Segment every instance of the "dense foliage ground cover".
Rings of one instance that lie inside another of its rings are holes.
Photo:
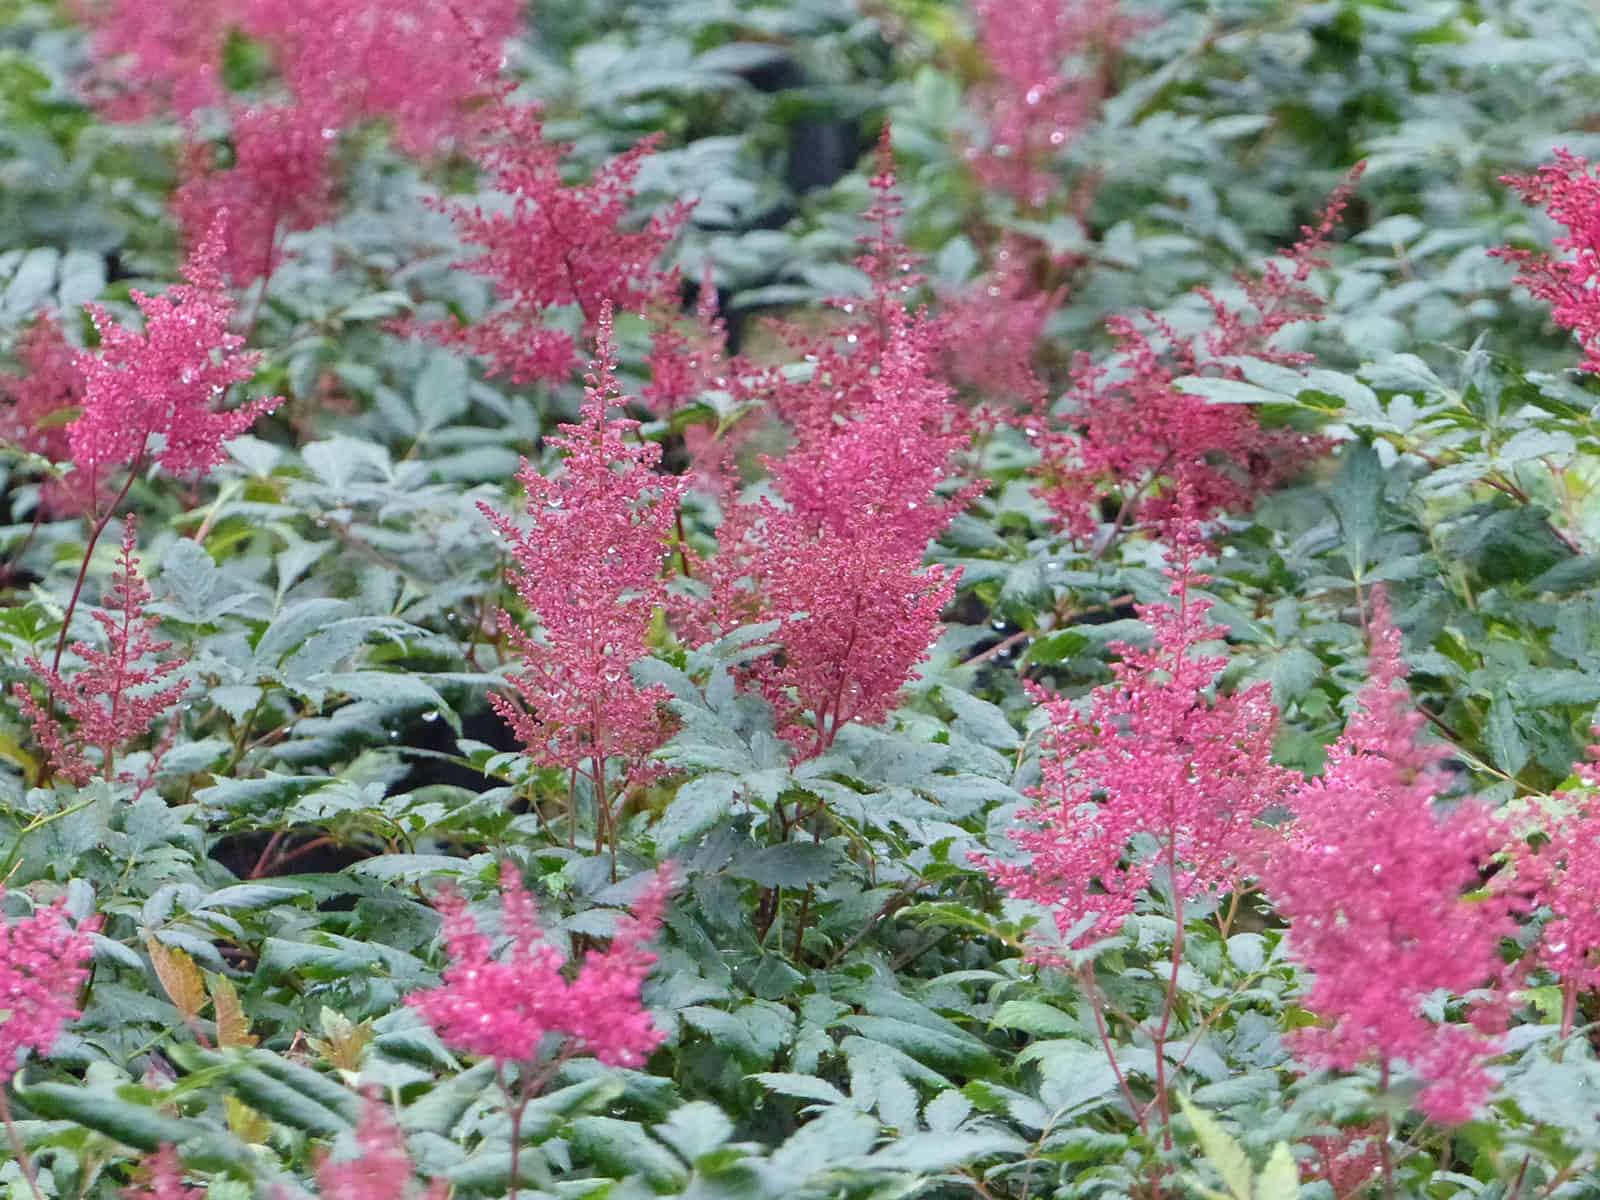
[[[1600,1191],[1600,769],[1586,764],[1600,684],[1600,177],[1600,18],[1581,0],[832,0],[524,5],[518,0],[0,0],[0,1116],[7,1197],[987,1197],[1586,1197]]]

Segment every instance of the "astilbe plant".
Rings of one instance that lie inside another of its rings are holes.
[[[173,195],[173,208],[191,248],[198,247],[221,215],[225,249],[219,264],[226,276],[239,286],[272,274],[283,254],[282,239],[286,233],[314,228],[333,214],[330,156],[334,131],[317,112],[303,105],[266,105],[241,109],[233,115],[231,130],[232,164],[218,167],[215,148],[208,143],[191,142],[184,155],[184,180]]]
[[[1470,798],[1445,811],[1433,803],[1450,784],[1442,767],[1449,747],[1418,740],[1425,718],[1409,703],[1400,636],[1380,592],[1373,601],[1369,678],[1343,734],[1329,750],[1325,773],[1298,786],[1288,798],[1294,821],[1265,856],[1261,870],[1263,887],[1289,926],[1289,954],[1314,977],[1303,1004],[1321,1020],[1291,1037],[1295,1052],[1314,1066],[1346,1071],[1374,1063],[1385,1083],[1402,1060],[1423,1080],[1418,1106],[1433,1119],[1454,1123],[1471,1117],[1495,1085],[1484,1064],[1499,1046],[1490,1029],[1506,1017],[1504,987],[1473,1003],[1473,1024],[1433,1021],[1422,1012],[1429,997],[1441,990],[1457,996],[1507,978],[1499,943],[1514,932],[1510,901],[1504,895],[1470,896],[1501,843],[1488,808]]]
[[[1265,428],[1248,406],[1216,404],[1178,389],[1176,380],[1201,373],[1236,379],[1240,372],[1227,359],[1247,355],[1286,366],[1306,366],[1311,356],[1275,346],[1273,338],[1289,325],[1320,320],[1323,301],[1309,285],[1311,272],[1326,261],[1320,256],[1362,172],[1357,167],[1331,198],[1318,225],[1303,227],[1301,239],[1278,261],[1269,261],[1258,277],[1239,276],[1243,304],[1231,304],[1204,287],[1196,291],[1211,310],[1211,327],[1199,341],[1187,338],[1154,313],[1145,313],[1143,322],[1118,314],[1105,322],[1120,348],[1112,364],[1098,364],[1082,353],[1076,364],[1066,429],[1054,429],[1046,422],[1030,422],[1041,456],[1039,491],[1067,531],[1082,537],[1092,532],[1102,498],[1118,495],[1117,529],[1135,521],[1159,528],[1189,510],[1202,517],[1247,510],[1255,497],[1289,479],[1327,449],[1326,441],[1289,428]]]
[[[991,408],[1007,402],[1034,409],[1044,402],[1047,390],[1033,363],[1050,314],[1065,300],[1065,288],[1039,291],[1021,265],[1026,256],[1020,239],[1007,237],[993,253],[993,269],[970,286],[946,298],[941,313],[945,371],[951,381],[967,389]]]
[[[1149,646],[1118,645],[1113,681],[1094,690],[1088,705],[1032,687],[1049,720],[1041,741],[1041,781],[1011,838],[1027,861],[990,857],[980,861],[1005,892],[1050,908],[1058,937],[1031,943],[1031,960],[1072,970],[1088,999],[1127,1106],[1146,1134],[1152,1108],[1159,1114],[1163,1143],[1173,1146],[1165,1045],[1174,1034],[1188,901],[1247,891],[1261,816],[1283,800],[1293,776],[1270,760],[1278,716],[1265,683],[1226,695],[1214,693],[1226,656],[1202,652],[1203,644],[1225,634],[1206,618],[1211,604],[1190,593],[1207,578],[1194,568],[1203,543],[1193,518],[1173,528],[1172,604],[1139,606],[1139,615],[1153,633]],[[1092,961],[1068,953],[1119,932],[1159,873],[1172,900],[1174,923],[1170,967],[1159,1013],[1141,1029],[1153,1042],[1155,1096],[1140,1103],[1117,1062]],[[1225,934],[1233,912],[1218,921]]]
[[[68,427],[68,444],[76,474],[83,475],[86,494],[96,495],[117,468],[126,468],[125,480],[116,495],[92,513],[93,523],[56,645],[51,671],[58,671],[96,544],[142,468],[152,459],[171,473],[207,474],[227,457],[222,443],[244,431],[281,401],[278,397],[261,398],[227,411],[215,407],[231,386],[251,379],[260,354],[243,351],[244,338],[228,329],[234,308],[220,272],[227,213],[219,213],[209,233],[183,263],[184,282],[155,297],[133,289],[130,294],[145,318],[142,332],[122,325],[98,304],[86,306],[100,336],[99,350],[77,354],[73,363],[84,380],[80,415]]]
[[[7,1096],[7,1088],[29,1054],[48,1055],[66,1026],[80,1015],[76,998],[88,977],[93,933],[99,928],[99,916],[92,916],[73,927],[66,916],[64,901],[59,901],[14,922],[0,916],[0,1018],[0,1116],[14,1157],[36,1200],[43,1200],[30,1159],[17,1131]],[[0,884],[0,907],[5,900],[5,888]]]
[[[244,339],[228,329],[234,309],[221,272],[228,215],[219,212],[210,229],[183,264],[184,283],[172,287],[164,295],[150,296],[136,289],[130,293],[145,319],[142,332],[124,326],[99,305],[87,306],[101,340],[98,351],[80,353],[76,364],[85,381],[81,415],[68,429],[73,462],[79,470],[99,475],[120,466],[137,467],[152,459],[171,474],[205,474],[225,460],[224,442],[246,431],[260,416],[276,408],[278,397],[256,399],[228,411],[215,407],[233,385],[249,381],[261,355],[243,351]]]
[[[162,1145],[144,1164],[140,1173],[142,1180],[134,1186],[122,1190],[120,1194],[125,1200],[204,1200],[206,1193],[201,1188],[189,1186],[183,1182],[182,1162],[174,1146],[168,1143]]]
[[[957,411],[950,388],[933,373],[936,331],[930,319],[893,307],[886,312],[887,338],[876,372],[869,377],[848,418],[810,425],[786,457],[768,462],[777,499],[764,498],[731,512],[720,534],[722,550],[710,569],[712,626],[728,627],[743,621],[778,621],[783,656],[755,662],[749,670],[779,713],[782,732],[803,758],[822,753],[848,722],[881,723],[937,635],[941,612],[954,593],[959,571],[921,566],[930,540],[945,528],[972,494],[967,488],[948,498],[938,494],[967,435],[953,426]]]
[[[68,342],[58,321],[49,314],[38,317],[20,337],[15,353],[20,369],[14,373],[0,373],[0,441],[61,467],[72,460],[68,427],[78,415],[83,402],[84,380],[77,363],[78,349]],[[38,516],[76,515],[89,510],[106,498],[90,490],[88,473],[70,472],[49,475],[41,484]]]
[[[415,1171],[401,1130],[387,1107],[374,1095],[369,1095],[364,1101],[355,1132],[357,1152],[353,1157],[341,1160],[324,1157],[316,1164],[315,1175],[321,1200],[406,1200],[419,1192],[415,1188]],[[420,1195],[422,1200],[443,1200],[450,1188],[446,1180],[437,1179]]]
[[[1088,705],[1032,686],[1049,719],[1042,741],[1041,782],[1011,839],[1028,857],[1024,863],[987,859],[987,869],[1007,893],[1049,906],[1059,932],[1079,948],[1118,932],[1161,868],[1181,910],[1182,902],[1244,889],[1262,814],[1284,798],[1294,777],[1270,760],[1278,716],[1265,682],[1227,695],[1211,695],[1227,656],[1202,652],[1203,643],[1222,640],[1226,631],[1206,618],[1212,603],[1191,593],[1207,579],[1193,567],[1202,545],[1191,522],[1174,529],[1171,604],[1140,605],[1137,611],[1153,635],[1147,647],[1118,643],[1112,682],[1095,689]],[[1031,953],[1038,962],[1060,961],[1059,952],[1039,943]]]
[[[243,27],[272,47],[282,76],[297,104],[333,128],[370,120],[388,120],[399,148],[413,155],[430,156],[451,145],[460,145],[472,136],[477,110],[490,91],[472,64],[482,50],[496,47],[522,30],[521,0],[240,0]]]
[[[822,338],[794,327],[780,327],[780,335],[803,356],[810,369],[796,378],[773,373],[751,387],[783,422],[793,442],[784,456],[764,459],[775,495],[728,507],[718,534],[719,554],[698,571],[707,596],[691,613],[689,637],[704,637],[749,622],[778,622],[783,655],[753,663],[746,674],[759,685],[778,713],[781,732],[802,759],[824,752],[849,722],[881,723],[938,634],[940,614],[954,593],[959,572],[922,565],[930,540],[942,532],[978,489],[951,487],[955,457],[968,442],[966,415],[939,371],[944,326],[926,312],[907,312],[904,297],[920,282],[914,259],[895,230],[900,213],[888,128],[881,136],[859,265],[870,283],[869,296],[829,301],[846,319]]]
[[[1527,908],[1549,910],[1533,950],[1532,964],[1552,972],[1560,981],[1563,995],[1562,1036],[1572,1031],[1579,995],[1600,988],[1600,850],[1600,745],[1590,748],[1591,761],[1577,767],[1586,788],[1557,796],[1563,810],[1543,824],[1543,836],[1536,845],[1523,838],[1514,844],[1509,870],[1496,878],[1502,892]]]
[[[493,938],[478,926],[461,895],[448,889],[437,898],[449,963],[440,986],[406,998],[447,1045],[460,1052],[492,1060],[510,1112],[512,1193],[517,1187],[522,1115],[527,1105],[566,1061],[585,1053],[608,1065],[639,1067],[666,1037],[642,1002],[642,987],[657,958],[647,945],[658,933],[673,882],[669,867],[660,868],[618,923],[608,948],[588,953],[575,971],[541,934],[533,901],[524,888],[518,869],[508,861],[501,866],[502,927],[511,940],[507,954],[495,955]]]
[[[989,127],[988,145],[969,148],[968,157],[985,186],[1009,194],[1025,208],[1041,209],[1061,184],[1053,164],[1093,115],[1110,88],[1120,50],[1137,27],[1121,12],[1118,0],[972,0],[979,42],[993,74],[975,90]]]
[[[108,117],[137,121],[167,110],[183,118],[223,101],[222,56],[229,32],[237,23],[237,0],[200,0],[178,4],[163,0],[71,0],[72,12],[93,32],[89,47],[94,64],[87,80],[89,95]]]
[[[41,706],[26,683],[14,683],[13,691],[53,774],[82,787],[96,774],[88,752],[96,752],[101,776],[113,780],[118,753],[148,733],[153,724],[182,697],[188,681],[171,677],[184,667],[180,660],[154,661],[172,645],[155,637],[156,619],[144,611],[152,595],[138,572],[135,522],[131,516],[126,522],[122,548],[107,606],[92,613],[105,644],[103,650],[79,640],[71,648],[80,665],[68,674],[31,656],[25,664],[45,685],[49,703]],[[53,714],[58,709],[73,723],[69,733]]]
[[[482,134],[473,142],[472,156],[511,205],[497,212],[482,205],[441,201],[437,206],[450,216],[463,240],[482,252],[457,266],[491,280],[498,306],[470,326],[451,319],[416,326],[426,336],[485,358],[490,376],[503,376],[514,383],[566,380],[576,361],[576,345],[570,333],[549,323],[553,310],[575,305],[580,315],[583,335],[593,336],[603,311],[644,313],[676,289],[676,276],[658,269],[657,261],[688,215],[689,206],[679,202],[655,213],[639,228],[630,228],[636,176],[660,139],[653,134],[595,169],[586,183],[566,184],[562,174],[569,147],[546,138],[538,110],[513,104],[502,85],[485,111]]]
[[[565,455],[563,472],[548,478],[525,460],[517,477],[526,492],[526,529],[486,504],[479,506],[507,544],[514,562],[509,578],[522,604],[538,623],[537,636],[523,632],[509,614],[501,613],[501,627],[523,662],[512,678],[515,695],[490,698],[537,763],[590,775],[601,835],[611,835],[610,794],[618,779],[608,776],[608,764],[615,757],[635,776],[666,734],[661,713],[668,694],[662,687],[636,685],[629,669],[648,652],[647,635],[654,610],[668,599],[662,572],[684,482],[655,472],[661,447],[632,439],[639,423],[609,412],[625,403],[617,383],[610,310],[601,307],[597,344],[579,423],[565,425],[547,442]]]
[[[1492,253],[1518,267],[1517,281],[1534,296],[1550,305],[1553,322],[1575,333],[1586,355],[1580,369],[1600,373],[1600,179],[1593,174],[1590,162],[1563,148],[1556,150],[1554,162],[1542,166],[1532,175],[1503,177],[1502,181],[1516,189],[1527,204],[1543,206],[1550,218],[1567,231],[1554,239],[1554,245],[1566,254],[1560,256],[1509,247],[1500,248]]]
[[[469,138],[488,88],[470,64],[479,53],[518,33],[523,26],[519,0],[262,0],[73,0],[74,14],[93,31],[88,92],[109,117],[134,121],[167,112],[182,118],[224,104],[223,58],[229,35],[241,31],[261,41],[269,51],[297,119],[334,131],[373,119],[390,121],[397,144],[408,153],[428,157]]]

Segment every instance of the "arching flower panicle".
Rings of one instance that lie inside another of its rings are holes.
[[[75,362],[85,379],[82,415],[68,429],[74,464],[81,470],[98,472],[138,462],[150,454],[168,472],[206,474],[225,459],[224,441],[243,433],[281,401],[276,397],[255,400],[228,411],[215,407],[231,386],[251,379],[260,354],[243,351],[244,338],[228,330],[234,305],[224,288],[220,267],[225,244],[226,214],[219,214],[211,229],[183,266],[186,281],[157,296],[131,292],[146,321],[140,333],[123,326],[98,305],[87,306],[102,340],[98,351],[80,353]]]
[[[648,653],[647,635],[653,612],[667,600],[662,568],[685,482],[656,472],[661,447],[631,438],[639,423],[609,413],[624,402],[616,381],[609,308],[600,312],[599,339],[579,421],[547,440],[565,456],[561,472],[545,476],[525,461],[518,477],[526,493],[526,527],[486,505],[481,509],[505,541],[514,562],[509,578],[521,602],[538,623],[535,634],[526,633],[505,613],[501,624],[522,659],[523,669],[512,677],[516,698],[496,696],[491,699],[538,763],[575,769],[587,760],[597,776],[611,756],[621,756],[636,772],[667,733],[662,718],[666,689],[635,685],[629,669]]]
[[[1423,1015],[1424,1003],[1437,991],[1459,996],[1507,977],[1498,947],[1515,929],[1507,896],[1468,896],[1480,887],[1480,873],[1501,846],[1490,811],[1470,798],[1445,811],[1434,804],[1450,783],[1441,765],[1449,748],[1418,739],[1425,720],[1408,697],[1400,636],[1380,592],[1372,603],[1370,679],[1342,736],[1328,751],[1326,770],[1289,795],[1294,822],[1264,858],[1263,887],[1289,925],[1289,953],[1314,976],[1304,1003],[1323,1023],[1294,1033],[1293,1048],[1310,1064],[1344,1071],[1371,1062],[1386,1071],[1403,1060],[1424,1082],[1418,1106],[1435,1120],[1454,1122],[1470,1118],[1494,1087],[1484,1063],[1499,1050],[1491,1031],[1506,1019],[1504,987],[1473,1003],[1472,1023],[1436,1022]]]
[[[1261,815],[1284,799],[1294,777],[1270,760],[1278,716],[1265,683],[1223,696],[1213,694],[1226,657],[1203,650],[1204,643],[1220,640],[1225,631],[1206,619],[1211,604],[1191,593],[1206,578],[1193,569],[1200,547],[1193,523],[1176,527],[1174,564],[1170,569],[1173,603],[1138,607],[1153,636],[1147,645],[1118,644],[1112,682],[1094,690],[1086,709],[1072,699],[1035,690],[1050,719],[1042,741],[1042,780],[1011,839],[1028,856],[1024,863],[989,857],[983,865],[1007,893],[1051,907],[1061,934],[1077,929],[1075,946],[1115,934],[1146,892],[1158,867],[1168,868],[1180,897],[1191,899],[1242,889],[1249,880]],[[1033,954],[1041,961],[1052,961],[1052,951],[1040,945]],[[1155,850],[1136,850],[1138,839],[1149,839]]]
[[[440,986],[406,998],[447,1044],[462,1052],[506,1063],[535,1063],[543,1053],[587,1053],[612,1066],[638,1066],[665,1038],[642,1002],[642,987],[657,957],[646,946],[657,935],[672,883],[669,869],[659,871],[621,922],[607,950],[589,953],[569,979],[561,953],[543,939],[517,869],[507,861],[500,872],[505,926],[511,942],[506,952],[496,957],[491,938],[478,927],[459,894],[448,890],[434,901],[443,917],[445,946],[450,962]]]
[[[88,976],[93,933],[100,924],[96,915],[72,927],[66,915],[63,901],[59,901],[20,920],[9,920],[0,914],[0,999],[6,1010],[5,1020],[0,1020],[0,1088],[8,1085],[29,1052],[48,1056],[66,1026],[80,1015],[76,998]],[[0,886],[0,902],[4,901],[5,889]]]
[[[112,779],[118,753],[149,732],[155,722],[182,697],[189,682],[170,678],[184,666],[181,660],[157,660],[172,644],[156,639],[157,619],[145,611],[152,594],[138,573],[135,520],[127,518],[122,548],[107,607],[91,614],[100,628],[104,649],[79,640],[71,645],[80,666],[69,674],[52,668],[33,656],[25,660],[29,670],[45,684],[51,703],[41,706],[25,683],[13,683],[13,694],[30,723],[53,773],[82,787],[96,772],[87,752],[98,751],[100,773]],[[72,723],[71,732],[65,731],[53,712],[58,707]]]

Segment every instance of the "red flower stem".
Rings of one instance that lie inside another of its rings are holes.
[[[58,672],[69,633],[72,618],[79,602],[92,556],[99,539],[120,505],[127,495],[143,461],[142,456],[130,466],[128,476],[119,492],[93,527],[63,620],[52,663],[52,672]]]
[[[1078,976],[1094,1016],[1098,1035],[1120,1091],[1142,1133],[1149,1135],[1144,1106],[1139,1105],[1117,1059],[1115,1049],[1110,1037],[1105,1017],[1102,998],[1093,976],[1093,965],[1089,964],[1079,969]]]
[[[1184,904],[1182,892],[1178,884],[1175,839],[1175,835],[1169,839],[1167,854],[1170,886],[1173,892],[1175,912],[1175,930],[1172,949],[1170,973],[1164,995],[1160,1022],[1153,1034],[1155,1058],[1156,1092],[1155,1100],[1163,1125],[1163,1146],[1168,1151],[1172,1150],[1171,1109],[1166,1077],[1165,1048],[1175,1006],[1184,940]]]
[[[1390,1118],[1386,1110],[1384,1115],[1380,1149],[1381,1171],[1384,1200],[1395,1200],[1394,1165],[1390,1146],[1392,1130]],[[1380,1069],[1380,1094],[1387,1096],[1390,1080],[1390,1070],[1388,1060],[1384,1057]]]

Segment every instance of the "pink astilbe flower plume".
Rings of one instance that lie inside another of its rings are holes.
[[[1581,369],[1600,373],[1600,183],[1587,160],[1562,148],[1555,152],[1555,162],[1543,166],[1532,176],[1504,176],[1501,181],[1516,189],[1527,204],[1544,206],[1550,218],[1565,227],[1566,233],[1553,239],[1555,247],[1567,253],[1563,257],[1507,247],[1491,252],[1518,267],[1516,281],[1537,298],[1550,304],[1554,323],[1575,333],[1585,354]]]
[[[6,1014],[0,1021],[0,1089],[10,1082],[29,1052],[48,1055],[65,1027],[80,1015],[75,1000],[88,975],[93,933],[100,925],[96,915],[73,927],[65,915],[64,902],[60,901],[16,922],[0,917],[0,1009]],[[6,891],[0,886],[0,904]]]
[[[899,239],[897,228],[902,213],[893,160],[892,132],[886,123],[876,151],[876,171],[869,181],[873,200],[861,219],[868,229],[858,240],[861,251],[854,264],[866,274],[870,290],[867,296],[836,296],[825,302],[842,317],[821,337],[813,326],[773,322],[774,331],[810,368],[802,373],[765,372],[751,378],[749,389],[759,395],[802,444],[830,435],[836,424],[852,415],[871,395],[874,377],[890,336],[890,313],[905,311],[907,297],[923,280],[916,270],[918,260]],[[937,336],[936,326],[926,322],[923,332],[929,340]]]
[[[212,145],[193,143],[186,149],[184,180],[173,196],[173,207],[191,250],[197,250],[221,217],[225,249],[219,263],[227,277],[239,286],[272,274],[282,255],[281,237],[290,232],[309,229],[329,219],[333,210],[329,161],[333,132],[319,115],[305,106],[257,106],[236,112],[232,124],[232,164],[219,169]]]
[[[1060,186],[1060,175],[1051,165],[1091,119],[1109,90],[1117,58],[1136,26],[1120,12],[1118,0],[972,0],[980,43],[994,75],[974,92],[990,124],[988,146],[970,149],[968,156],[985,186],[1007,192],[1026,207],[1041,208]]]
[[[1589,749],[1590,761],[1576,768],[1587,788],[1557,796],[1565,811],[1543,823],[1544,841],[1535,848],[1523,839],[1514,844],[1510,870],[1496,877],[1502,891],[1528,909],[1548,908],[1549,913],[1533,951],[1533,964],[1557,975],[1564,989],[1563,1035],[1572,1031],[1578,994],[1600,988],[1600,852],[1600,744]]]
[[[985,868],[1008,894],[1050,906],[1061,935],[1072,933],[1078,948],[1117,932],[1150,886],[1156,868],[1165,867],[1181,900],[1217,896],[1246,886],[1262,813],[1283,801],[1293,776],[1270,761],[1278,717],[1265,682],[1229,695],[1212,695],[1227,656],[1200,652],[1201,644],[1221,639],[1226,631],[1206,619],[1211,604],[1190,594],[1206,577],[1193,570],[1201,542],[1192,522],[1174,529],[1175,561],[1169,571],[1175,603],[1139,606],[1138,613],[1154,634],[1148,647],[1120,644],[1112,682],[1094,690],[1086,709],[1077,701],[1033,689],[1050,718],[1042,743],[1041,782],[1011,839],[1029,858],[1023,863],[984,859]],[[1041,943],[1031,953],[1038,962],[1054,962],[1058,952]],[[1149,839],[1154,849],[1136,849],[1138,839]]]
[[[1023,255],[1019,241],[1010,238],[995,254],[997,268],[964,290],[946,298],[942,315],[944,356],[950,380],[969,389],[988,404],[1021,402],[1026,408],[1037,408],[1045,400],[1046,388],[1034,368],[1035,355],[1050,315],[1065,298],[1065,288],[1039,292],[1024,272],[1013,268]]]
[[[239,0],[244,27],[273,48],[283,78],[299,107],[317,114],[325,124],[342,126],[376,118],[390,121],[396,143],[405,153],[426,157],[467,138],[473,130],[476,109],[492,90],[473,63],[480,55],[498,53],[499,46],[522,29],[522,0]]]
[[[166,1142],[146,1161],[141,1169],[142,1182],[135,1186],[123,1189],[120,1194],[126,1200],[204,1200],[206,1193],[204,1189],[186,1185],[183,1181],[182,1163],[174,1146]]]
[[[58,464],[69,464],[72,458],[68,426],[78,416],[83,402],[84,378],[77,365],[78,349],[67,341],[56,318],[46,315],[36,319],[20,337],[15,353],[21,370],[15,373],[0,373],[0,441]],[[75,472],[45,480],[41,488],[41,507],[46,515],[58,516],[88,512],[107,497],[93,490],[88,472]]]
[[[70,448],[77,468],[102,475],[111,468],[141,462],[150,454],[167,472],[205,474],[225,459],[224,442],[240,434],[281,401],[278,397],[259,399],[227,411],[215,407],[232,385],[250,380],[260,354],[241,351],[245,339],[228,331],[234,304],[224,289],[220,268],[225,242],[226,215],[219,214],[211,229],[183,266],[186,283],[171,287],[165,295],[151,297],[135,289],[131,294],[146,319],[142,333],[121,325],[98,305],[87,306],[102,340],[98,351],[80,353],[76,362],[85,379],[82,416],[69,427]],[[158,449],[150,444],[157,435],[163,440]]]
[[[665,689],[635,685],[629,667],[648,653],[647,633],[654,610],[667,601],[662,569],[685,482],[654,472],[661,448],[632,438],[639,422],[607,415],[625,402],[616,382],[609,307],[602,307],[598,321],[598,342],[579,423],[564,425],[548,444],[566,453],[563,473],[547,478],[525,461],[517,477],[527,494],[528,529],[486,505],[479,506],[507,544],[514,563],[509,578],[523,605],[538,623],[537,635],[526,634],[503,612],[500,623],[523,660],[523,670],[512,677],[516,697],[493,696],[492,702],[539,764],[589,770],[600,805],[607,803],[606,761],[620,756],[635,773],[666,735],[662,717]]]
[[[1372,606],[1370,679],[1342,736],[1330,749],[1324,774],[1297,787],[1289,799],[1294,823],[1266,855],[1261,874],[1264,889],[1289,924],[1289,953],[1315,977],[1303,1002],[1323,1023],[1292,1034],[1294,1051],[1311,1065],[1342,1071],[1373,1062],[1386,1074],[1401,1059],[1424,1081],[1418,1105],[1431,1118],[1452,1123],[1470,1118],[1495,1085],[1484,1065],[1499,1045],[1487,1030],[1505,1018],[1504,989],[1475,1003],[1472,1024],[1433,1022],[1421,1012],[1430,995],[1441,990],[1458,996],[1505,977],[1499,943],[1515,931],[1509,904],[1504,896],[1468,897],[1501,844],[1490,811],[1471,798],[1444,813],[1432,803],[1450,782],[1441,767],[1449,749],[1417,740],[1425,719],[1408,700],[1400,636],[1379,593]]]
[[[547,1054],[557,1059],[584,1052],[611,1066],[639,1067],[665,1037],[641,1002],[642,986],[657,958],[645,945],[658,933],[672,881],[666,868],[658,873],[619,924],[608,950],[590,953],[574,972],[540,932],[534,907],[515,866],[507,861],[501,868],[503,926],[511,941],[507,952],[496,958],[492,938],[477,925],[460,894],[446,890],[435,902],[443,917],[445,946],[450,960],[441,986],[406,998],[447,1044],[458,1051],[508,1064],[535,1065]]]
[[[690,205],[678,203],[659,211],[639,228],[629,228],[637,173],[660,139],[653,134],[596,169],[586,183],[567,185],[561,172],[569,147],[546,139],[537,110],[513,105],[501,87],[488,111],[486,136],[476,143],[473,156],[511,203],[509,210],[491,211],[482,206],[443,202],[438,206],[451,217],[463,239],[483,252],[458,266],[492,280],[499,307],[470,326],[450,320],[418,326],[418,331],[444,344],[458,346],[486,359],[490,376],[503,376],[515,383],[566,379],[575,363],[576,349],[571,335],[549,324],[549,311],[570,305],[580,310],[584,336],[594,335],[603,311],[643,313],[676,289],[675,277],[655,264],[687,217]]]
[[[315,1175],[321,1200],[405,1200],[420,1193],[422,1200],[442,1200],[448,1194],[449,1182],[437,1178],[423,1193],[414,1187],[416,1176],[403,1134],[386,1105],[370,1094],[364,1101],[355,1133],[357,1153],[353,1158],[337,1161],[325,1156],[316,1162]]]
[[[91,99],[112,119],[136,120],[167,112],[182,118],[225,103],[222,67],[227,38],[234,30],[250,34],[266,46],[299,115],[331,130],[374,119],[390,121],[397,144],[408,153],[427,157],[467,138],[475,128],[476,110],[491,89],[471,63],[522,29],[521,0],[191,0],[71,0],[75,15],[94,32],[89,45],[93,64],[86,82]]]
[[[94,65],[87,80],[89,96],[111,119],[140,120],[167,110],[181,117],[220,103],[223,97],[222,58],[228,32],[239,24],[238,0],[87,0],[70,0],[74,15],[94,32],[89,46]]]
[[[122,549],[107,608],[93,612],[106,646],[102,649],[80,641],[71,647],[81,666],[69,674],[47,666],[37,658],[26,658],[27,667],[45,684],[52,705],[39,705],[26,683],[13,683],[13,692],[54,774],[82,786],[95,772],[87,752],[98,751],[101,774],[111,780],[118,752],[148,733],[153,724],[179,700],[187,687],[187,680],[169,681],[184,666],[180,660],[153,661],[172,645],[154,638],[157,620],[144,611],[152,595],[137,571],[135,522],[131,516],[126,523]],[[50,710],[57,706],[73,724],[68,733]]]
[[[1256,496],[1290,479],[1327,448],[1328,442],[1290,429],[1263,427],[1249,406],[1214,404],[1176,388],[1179,377],[1204,374],[1237,379],[1240,371],[1223,359],[1246,355],[1287,366],[1307,366],[1311,356],[1275,347],[1272,338],[1289,325],[1320,320],[1323,302],[1307,284],[1313,269],[1326,263],[1320,255],[1362,173],[1359,165],[1330,199],[1319,225],[1303,227],[1301,239],[1278,261],[1268,261],[1258,277],[1239,276],[1244,306],[1232,306],[1207,289],[1196,290],[1212,311],[1212,326],[1198,343],[1184,337],[1156,314],[1146,312],[1142,322],[1116,315],[1105,322],[1120,348],[1111,364],[1096,364],[1083,354],[1077,360],[1067,429],[1033,425],[1041,455],[1039,491],[1066,530],[1083,537],[1093,531],[1102,498],[1114,492],[1125,511],[1118,520],[1160,527],[1190,511],[1203,518],[1248,508]]]
[[[719,533],[721,551],[704,572],[711,590],[704,627],[714,632],[747,621],[779,621],[783,658],[761,660],[749,670],[779,714],[783,735],[807,757],[823,752],[848,722],[881,723],[937,635],[941,612],[954,593],[960,572],[921,565],[929,544],[970,500],[971,487],[944,498],[937,492],[950,473],[950,460],[966,443],[950,388],[931,372],[937,332],[929,319],[891,306],[878,370],[866,378],[849,415],[807,425],[805,437],[784,458],[767,462],[778,498],[735,508]]]

